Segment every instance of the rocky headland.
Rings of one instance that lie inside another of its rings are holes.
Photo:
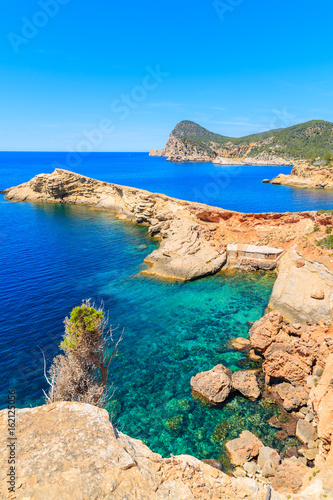
[[[323,166],[310,165],[308,162],[300,161],[295,163],[290,175],[281,174],[269,181],[271,184],[288,186],[301,188],[316,189],[333,189],[333,173],[332,168]]]
[[[8,200],[86,205],[95,209],[114,211],[120,219],[148,226],[149,234],[159,239],[159,247],[144,260],[151,266],[144,273],[170,279],[190,280],[232,268],[273,271],[277,273],[267,315],[253,325],[250,331],[250,340],[236,339],[234,347],[248,351],[250,358],[262,361],[263,384],[259,372],[242,370],[233,374],[220,365],[191,378],[192,389],[213,404],[221,404],[236,391],[254,400],[261,398],[276,402],[289,417],[271,422],[283,440],[289,435],[296,435],[302,444],[286,456],[280,455],[245,429],[238,439],[225,443],[230,460],[236,467],[232,478],[216,468],[193,457],[183,456],[166,459],[152,452],[142,443],[119,432],[110,424],[107,412],[90,406],[74,403],[59,403],[31,409],[18,410],[18,428],[20,443],[20,482],[16,498],[53,498],[106,498],[243,499],[257,500],[294,498],[299,500],[333,498],[332,450],[333,396],[333,343],[332,326],[333,270],[330,234],[333,229],[332,212],[243,214],[201,204],[174,199],[164,195],[96,180],[57,168],[52,174],[39,174],[28,182],[4,191]],[[3,454],[6,448],[6,410],[1,415]],[[0,497],[9,498],[3,486]],[[3,478],[7,472],[3,464],[0,469]]]
[[[66,170],[57,169],[51,174],[40,174],[28,182],[6,190],[7,200],[89,205],[96,209],[114,211],[120,219],[146,225],[150,234],[159,239],[159,247],[145,258],[145,262],[150,265],[143,273],[169,279],[190,280],[219,272],[223,269],[234,268],[254,270],[277,270],[277,277],[269,307],[279,310],[288,317],[302,322],[328,320],[332,318],[333,270],[333,259],[326,244],[333,227],[333,217],[331,212],[272,213],[254,214],[245,214],[176,199],[164,195],[95,180]]]
[[[189,120],[184,120],[176,125],[170,134],[165,147],[161,150],[151,149],[150,156],[162,156],[173,162],[195,162],[200,161],[216,163],[222,165],[278,165],[294,165],[296,161],[313,162],[316,167],[320,158],[319,165],[327,163],[322,159],[332,157],[332,147],[333,123],[320,120],[314,120],[289,127],[271,130],[237,138],[225,136],[212,132]]]

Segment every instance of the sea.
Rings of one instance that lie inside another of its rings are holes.
[[[244,428],[252,431],[267,444],[282,451],[296,443],[291,436],[281,443],[269,421],[271,417],[285,418],[269,398],[253,402],[239,395],[230,397],[222,407],[212,407],[191,395],[190,380],[193,375],[221,363],[233,370],[256,367],[244,354],[232,350],[228,344],[229,338],[241,336],[247,339],[250,326],[264,314],[276,277],[274,273],[231,271],[187,283],[152,278],[139,273],[147,267],[142,260],[157,247],[157,241],[149,236],[146,227],[118,220],[113,213],[96,211],[89,207],[23,202],[9,202],[0,194],[0,298],[2,310],[0,337],[0,408],[7,408],[8,390],[15,390],[17,407],[32,407],[44,404],[48,385],[44,376],[44,356],[47,370],[60,351],[59,346],[64,333],[64,320],[74,307],[89,299],[107,312],[115,337],[123,335],[118,355],[112,363],[108,390],[114,395],[106,405],[112,421],[120,431],[144,441],[153,451],[165,456],[187,453],[202,459],[218,459],[226,470],[229,466],[225,452],[225,441],[237,437]],[[207,163],[170,163],[165,158],[149,157],[148,153],[93,153],[84,157],[72,158],[66,153],[1,152],[0,157],[0,190],[28,181],[36,174],[53,172],[54,168],[63,168],[104,181],[141,188],[179,198],[244,212],[270,212],[333,209],[333,192],[298,189],[261,183],[264,178],[271,178],[280,173],[290,173],[291,167],[264,167],[252,166],[224,167]]]

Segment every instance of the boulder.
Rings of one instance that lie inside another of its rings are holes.
[[[258,465],[262,470],[262,475],[265,477],[275,476],[274,475],[280,462],[280,457],[277,451],[267,446],[264,446],[259,449],[258,461]]]
[[[256,321],[249,331],[251,345],[254,349],[260,353],[263,353],[272,343],[279,332],[282,325],[283,318],[281,314],[276,311],[273,311],[263,317],[258,321]]]
[[[316,428],[309,422],[305,420],[300,419],[297,423],[296,430],[296,437],[304,444],[306,444],[311,441],[315,441],[318,437]]]
[[[232,385],[230,377],[227,374],[227,370],[221,363],[210,370],[209,371],[201,372],[191,378],[191,386],[193,390],[213,404],[218,404],[223,402],[229,395],[232,389]]]
[[[306,473],[311,470],[303,464],[299,462],[295,459],[291,458],[292,459],[284,459],[280,465],[277,468],[275,475],[271,481],[271,486],[277,491],[281,493],[290,493],[290,491],[297,493],[301,488],[303,483],[303,479]]]
[[[247,351],[251,348],[250,347],[251,344],[249,340],[242,337],[237,337],[239,338],[232,339],[231,342],[231,347],[236,350],[241,351]]]
[[[254,371],[249,371],[244,370],[233,373],[232,378],[232,385],[235,390],[237,390],[242,394],[252,400],[258,399],[260,395],[260,391],[255,373]]]
[[[317,448],[305,449],[307,448],[299,448],[298,451],[298,453],[302,455],[308,460],[313,461],[316,457],[319,452],[319,449]]]
[[[226,451],[230,461],[234,465],[242,465],[254,458],[258,456],[260,448],[264,446],[260,439],[253,434],[249,431],[245,430],[240,434],[239,438],[230,441],[226,443]]]
[[[245,462],[244,466],[243,464],[243,469],[246,471],[248,476],[253,477],[254,477],[258,469],[258,467],[255,461],[250,461],[252,462]]]
[[[289,337],[287,342],[280,342],[271,344],[265,352],[265,360],[263,364],[263,370],[265,374],[280,380],[289,382],[294,385],[305,383],[306,378],[311,374],[313,365],[315,360],[315,347],[314,342],[305,342],[305,341],[295,337]]]
[[[275,386],[276,391],[279,396],[283,401],[283,405],[286,410],[289,411],[295,410],[306,404],[309,396],[309,392],[306,386],[299,385],[295,386],[289,383],[284,382]]]

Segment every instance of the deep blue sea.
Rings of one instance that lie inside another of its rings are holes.
[[[229,349],[226,344],[230,337],[247,336],[251,322],[260,318],[265,311],[275,278],[275,274],[230,272],[188,283],[169,282],[141,275],[144,259],[156,246],[156,241],[149,237],[146,228],[117,220],[113,214],[84,207],[6,201],[0,194],[0,234],[1,240],[0,261],[1,339],[0,388],[1,408],[6,407],[6,393],[9,388],[16,390],[18,406],[36,405],[44,403],[42,390],[48,390],[43,375],[43,359],[40,349],[45,353],[48,366],[59,350],[65,316],[84,299],[90,298],[98,304],[102,301],[117,335],[124,331],[119,357],[113,362],[111,380],[116,395],[107,408],[120,429],[133,437],[141,439],[155,451],[164,455],[186,453],[202,458],[219,458],[225,460],[223,441],[237,436],[246,427],[262,438],[267,445],[282,448],[292,444],[292,438],[281,444],[275,437],[275,430],[266,423],[272,415],[278,415],[278,409],[267,401],[251,402],[239,396],[232,398],[221,408],[212,408],[192,399],[190,388],[190,376],[221,363],[235,370],[249,365],[244,355]],[[333,208],[333,192],[301,190],[261,184],[263,178],[270,178],[281,172],[289,172],[291,168],[255,167],[228,168],[204,164],[173,164],[162,158],[149,158],[147,154],[91,154],[75,167],[65,164],[66,154],[38,153],[0,153],[0,189],[25,182],[38,173],[54,171],[54,161],[60,166],[101,180],[143,188],[181,198],[200,201],[230,209],[258,212]]]

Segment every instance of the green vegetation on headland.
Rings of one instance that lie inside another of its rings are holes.
[[[222,149],[228,152],[241,156],[246,153],[247,157],[254,157],[261,153],[266,153],[285,158],[292,159],[299,159],[312,160],[315,164],[319,157],[323,164],[330,164],[333,157],[333,123],[321,120],[313,120],[308,122],[288,127],[250,135],[239,138],[233,138],[217,134],[210,131],[191,121],[183,121],[177,124],[172,133],[173,136],[180,140],[188,147],[195,146],[199,152],[202,151],[212,157],[217,157],[217,149]]]

